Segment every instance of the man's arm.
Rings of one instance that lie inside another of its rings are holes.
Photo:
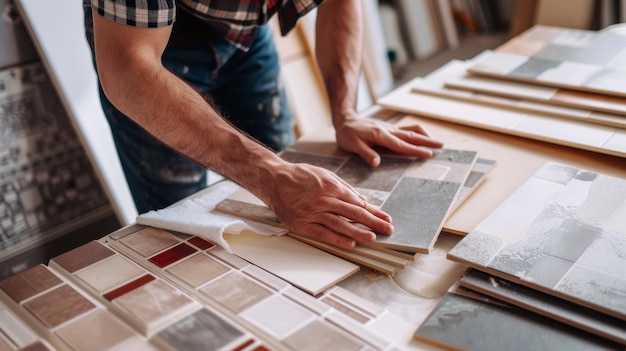
[[[355,241],[374,240],[372,232],[357,227],[345,219],[360,223],[378,232],[390,234],[393,229],[388,215],[370,205],[351,187],[331,172],[310,165],[288,163],[263,146],[249,138],[226,121],[205,101],[197,91],[166,69],[161,62],[161,57],[169,39],[172,27],[158,28],[143,28],[128,26],[114,22],[94,13],[94,36],[96,61],[102,86],[107,97],[117,108],[161,141],[203,166],[212,169],[243,186],[269,205],[287,227],[297,233],[347,248],[354,246]]]
[[[380,157],[372,147],[378,145],[400,153],[421,157],[431,157],[432,151],[428,148],[440,148],[444,144],[431,138],[425,129],[419,125],[397,128],[388,124],[359,118],[355,110],[357,89],[361,66],[363,43],[363,8],[360,0],[327,0],[318,9],[316,28],[316,54],[318,63],[323,76],[329,97],[338,146],[346,150],[357,154],[374,167],[380,163]]]

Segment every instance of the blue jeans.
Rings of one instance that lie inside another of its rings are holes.
[[[168,44],[162,59],[165,67],[192,85],[212,101],[212,105],[236,127],[277,152],[291,144],[294,139],[291,113],[280,77],[279,60],[270,28],[266,25],[259,28],[252,46],[246,53],[221,39],[212,39],[206,42]],[[204,168],[163,144],[114,107],[104,94],[100,85],[100,96],[103,109],[110,126],[117,151],[136,206],[139,213],[162,208],[206,187],[207,174]],[[93,51],[93,21],[90,7],[85,5],[85,25],[87,39]]]

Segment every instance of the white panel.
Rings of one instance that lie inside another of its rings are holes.
[[[91,54],[84,34],[82,2],[77,0],[18,0],[18,7],[49,74],[88,154],[121,224],[126,225],[134,222],[137,212],[120,165],[107,122],[101,108],[97,86],[97,78],[93,67]]]

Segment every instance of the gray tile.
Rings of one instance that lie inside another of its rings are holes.
[[[552,44],[545,47],[533,55],[532,58],[553,61],[559,62],[564,61],[569,61],[573,57],[582,52],[583,52],[584,48],[580,47],[565,45]]]
[[[462,240],[449,251],[448,256],[453,257],[460,261],[474,265],[485,267],[500,251],[505,244],[501,238],[476,230],[471,232],[472,237],[471,240]]]
[[[169,327],[159,332],[158,335],[178,350],[198,351],[211,350],[217,350],[225,346],[241,337],[243,333],[228,322],[206,309],[203,309],[175,323]]]
[[[508,350],[512,351],[523,350],[566,350],[571,351],[582,350],[620,350],[624,347],[568,326],[520,309],[510,308],[475,300],[471,298],[447,293],[433,312],[417,330],[414,337],[417,339],[434,341],[440,345],[450,345],[459,349],[487,351],[496,350]]]
[[[626,315],[626,291],[623,286],[626,286],[626,277],[617,277],[594,270],[579,265],[575,265],[556,287],[556,291],[562,292],[577,297],[581,303],[601,306],[603,311],[608,314],[622,317]]]
[[[507,280],[492,276],[471,268],[460,280],[460,284],[464,287],[477,291],[494,298],[505,301],[517,306],[563,322],[569,325],[580,328],[613,341],[626,344],[626,324],[620,319],[583,307],[579,305],[524,286]]]
[[[364,188],[382,191],[391,191],[400,179],[405,171],[413,161],[412,159],[395,157],[382,157],[380,165],[375,168],[370,167],[364,160],[357,156],[353,156],[337,171],[337,175],[353,186],[355,187]]]
[[[387,246],[403,249],[413,248],[422,252],[426,251],[431,248],[440,230],[446,214],[460,187],[460,183],[409,178],[402,178],[381,208],[393,217],[394,233],[390,236],[378,235],[377,241]]]
[[[544,249],[544,253],[572,262],[576,262],[589,246],[601,233],[603,229],[583,223],[576,219],[570,218],[566,218],[561,224],[553,233],[550,240]]]
[[[294,163],[305,163],[320,167],[335,172],[342,164],[346,160],[340,158],[318,155],[309,154],[298,152],[286,150],[279,155],[285,160]]]
[[[536,172],[533,177],[555,182],[561,184],[567,184],[580,171],[576,168],[565,165],[552,163],[543,167]]]
[[[536,78],[542,74],[545,70],[556,67],[561,63],[558,61],[548,60],[537,58],[530,58],[530,59],[509,73],[509,75],[519,77],[532,78]]]
[[[545,255],[534,262],[534,263],[526,274],[522,278],[538,285],[552,289],[557,285],[562,278],[572,266],[572,262],[548,255]]]

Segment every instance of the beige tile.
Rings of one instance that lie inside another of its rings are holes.
[[[132,234],[120,240],[124,244],[144,257],[148,257],[167,248],[179,243],[175,236],[164,230],[159,229],[157,228],[149,227]]]
[[[224,273],[231,269],[204,254],[199,254],[179,263],[172,267],[167,269],[168,272],[176,276],[195,288]]]
[[[135,335],[129,328],[110,314],[101,310],[97,311],[77,320],[58,329],[55,333],[75,350],[88,350],[92,351],[107,350],[126,341]]]
[[[85,282],[99,292],[104,292],[138,277],[144,273],[145,271],[129,261],[125,258],[119,255],[116,255],[101,261],[75,274]]]

